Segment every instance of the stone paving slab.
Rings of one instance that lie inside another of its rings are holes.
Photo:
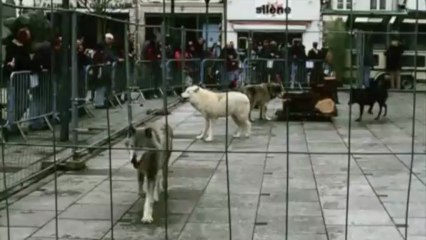
[[[150,239],[164,239],[166,216],[168,225],[168,238],[176,240],[229,239],[227,173],[229,177],[232,239],[247,239],[266,240],[283,239],[285,233],[287,189],[288,193],[288,240],[344,240],[348,161],[351,165],[348,239],[353,240],[402,240],[404,232],[404,216],[411,156],[400,152],[410,150],[411,142],[411,132],[408,126],[410,98],[401,94],[390,93],[388,118],[376,122],[366,113],[363,123],[352,123],[351,140],[351,150],[355,153],[348,159],[348,110],[345,104],[338,105],[339,115],[333,123],[321,122],[289,122],[289,149],[299,153],[286,154],[286,124],[282,122],[254,122],[253,135],[250,139],[228,139],[229,149],[233,151],[253,151],[258,153],[225,153],[225,119],[219,119],[214,124],[215,140],[209,143],[193,139],[202,127],[203,119],[187,104],[181,106],[168,117],[175,133],[174,147],[177,152],[172,155],[169,172],[169,196],[166,215],[164,199],[156,204],[153,225],[140,224],[143,208],[143,199],[138,195],[135,171],[129,163],[126,150],[113,148],[111,165],[112,169],[113,228],[111,229],[109,162],[108,151],[91,158],[85,171],[65,173],[58,177],[59,229],[59,239],[111,239],[112,231],[116,240]],[[54,239],[54,188],[53,181],[11,204],[11,229],[16,239]],[[426,155],[422,154],[426,140],[418,134],[415,139],[415,150],[419,152],[414,157],[409,218],[409,239],[426,240],[425,224],[426,200],[425,174],[426,170]],[[426,122],[425,100],[425,96],[419,96],[416,121],[421,132]],[[0,237],[4,239],[6,226],[4,212],[0,210]],[[347,102],[347,94],[340,94],[341,103]],[[235,132],[235,125],[230,121],[229,133]],[[290,165],[287,184],[287,156]],[[121,142],[114,147],[121,148],[125,145]],[[195,151],[213,151],[210,153],[201,153]],[[272,106],[277,107],[278,102],[273,102]]]
[[[29,131],[27,146],[19,145],[25,143],[21,136],[12,136],[5,145],[5,169],[0,162],[0,171],[6,171],[6,180],[7,186],[12,186],[18,182],[40,171],[42,167],[42,161],[53,154],[53,133],[49,130],[41,130],[37,131]],[[107,130],[108,125],[106,119],[106,109],[96,109],[89,107],[93,112],[96,117],[83,116],[78,118],[78,124],[79,128],[100,128],[105,130],[93,131],[78,135],[79,145],[88,145],[93,144],[98,141],[107,136]],[[133,121],[140,121],[148,116],[147,109],[155,109],[162,108],[163,104],[163,99],[152,99],[145,102],[143,108],[137,103],[131,104]],[[123,108],[118,106],[109,109],[110,119],[110,124],[111,134],[127,124],[127,106],[123,104]],[[72,132],[70,129],[70,140],[66,142],[59,142],[60,125],[54,125],[57,143],[56,149],[56,153],[69,149],[69,146],[72,145]],[[3,177],[2,173],[0,176],[0,191],[4,191]],[[169,103],[176,101],[176,97],[169,97]]]

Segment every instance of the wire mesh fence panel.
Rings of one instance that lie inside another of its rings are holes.
[[[211,57],[213,58],[208,58],[203,60],[201,63],[200,80],[200,84],[201,84],[209,88],[221,87],[228,84],[226,84],[225,75],[225,60],[219,58],[215,58]]]
[[[178,2],[175,12],[183,15],[185,11],[212,10],[216,16],[199,15],[190,20],[177,18],[172,14],[157,15],[146,11],[158,12],[160,8],[149,3],[136,3],[128,16],[102,11],[56,8],[30,8],[0,3],[19,12],[18,26],[5,42],[14,43],[29,32],[32,37],[28,58],[32,65],[46,67],[48,62],[38,63],[38,46],[48,45],[51,67],[39,73],[29,66],[19,69],[21,58],[10,58],[10,44],[1,52],[2,66],[1,83],[2,131],[0,175],[0,239],[8,239],[266,239],[423,239],[426,205],[424,200],[426,143],[425,115],[423,36],[418,12],[385,15],[380,23],[354,12],[351,0],[345,5],[348,13],[341,17],[320,10],[320,2],[300,2],[278,1],[277,6],[244,0],[229,2],[210,1],[190,7]],[[242,20],[234,15],[252,7],[257,21]],[[0,33],[14,21],[0,17]],[[312,20],[306,20],[309,10],[318,8]],[[166,0],[163,6],[166,11],[171,6]],[[135,24],[134,20],[150,24]],[[277,21],[270,21],[271,14]]]
[[[179,59],[171,59],[167,61],[166,66],[168,75],[167,80],[168,80],[167,84],[171,91],[177,91],[182,94],[186,87],[190,86],[199,82],[199,78],[201,69],[200,66],[201,60],[192,58],[187,59],[183,59],[177,58]]]

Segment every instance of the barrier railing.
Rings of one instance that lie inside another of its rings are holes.
[[[207,58],[209,59],[204,59],[201,63],[201,67],[202,71],[200,71],[200,81],[199,83],[203,85],[208,87],[213,86],[211,87],[223,85],[225,81],[225,74],[226,68],[225,61],[224,59],[214,58]]]
[[[114,101],[115,95],[107,96],[107,93],[112,92],[115,86],[114,82],[115,78],[115,64],[108,63],[108,64],[89,65],[85,67],[84,76],[84,89],[82,90],[86,95],[84,99],[84,104],[79,106],[82,106],[89,115],[93,116],[92,112],[87,106],[88,104],[92,104],[96,107],[103,107],[108,103],[115,107]]]
[[[199,73],[201,69],[201,60],[192,58],[190,59],[170,59],[166,62],[167,72],[167,80],[169,84],[169,89],[172,93],[176,95],[176,90],[183,91],[186,86],[198,81]]]
[[[286,60],[284,59],[272,58],[274,59],[260,58],[246,58],[243,63],[244,70],[243,70],[245,78],[244,81],[248,84],[256,84],[268,82],[273,81],[280,81],[285,82],[285,79],[289,79],[289,74],[285,72],[285,68]]]
[[[124,62],[120,61],[118,62],[114,62],[112,65],[111,80],[111,94],[112,100],[112,104],[113,104],[117,103],[121,108],[122,106],[122,102],[126,101],[125,100],[126,92],[128,88],[127,86],[126,77],[125,66]]]
[[[56,84],[53,79],[51,79],[49,71],[44,70],[40,73],[33,73],[30,71],[19,71],[11,73],[8,84],[4,85],[7,89],[1,91],[7,94],[7,98],[2,97],[2,105],[6,107],[6,111],[2,111],[2,118],[6,120],[1,127],[12,128],[16,128],[26,142],[28,140],[24,130],[23,123],[29,123],[27,128],[42,128],[44,123],[53,132],[53,128],[49,118],[55,117],[56,111],[56,103],[55,98],[57,89],[56,88]]]
[[[283,82],[288,87],[292,89],[296,86],[300,89],[309,85],[311,81],[319,81],[321,74],[328,74],[324,72],[327,68],[322,60],[292,60],[288,61],[288,72],[286,72],[286,59],[276,58],[266,59],[268,58],[246,58],[243,63],[244,81],[249,84],[256,84],[264,82],[274,81]]]
[[[162,79],[161,76],[161,61],[137,60],[133,67],[133,72],[132,83],[130,87],[132,91],[136,91],[143,100],[146,100],[145,93],[150,92],[154,93],[154,97],[156,97],[155,93],[157,92],[163,95],[161,88]]]

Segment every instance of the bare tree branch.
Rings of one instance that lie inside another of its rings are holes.
[[[88,10],[91,12],[93,12],[93,11],[88,4],[88,1],[86,0],[77,0],[78,3],[83,6]]]
[[[100,13],[105,13],[108,8],[109,4],[113,2],[113,0],[77,0],[79,4],[83,6],[88,10],[91,12]],[[91,1],[93,4],[93,9],[90,5]]]

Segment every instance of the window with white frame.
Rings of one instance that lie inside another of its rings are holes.
[[[385,10],[386,8],[386,0],[370,0],[370,9],[373,10]]]
[[[347,10],[351,9],[352,5],[352,0],[337,0],[337,4],[336,8],[342,10]]]

